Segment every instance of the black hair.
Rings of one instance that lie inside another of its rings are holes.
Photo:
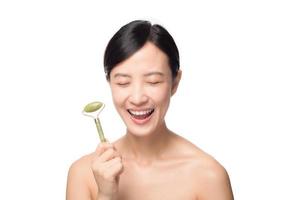
[[[106,48],[104,55],[104,68],[107,80],[110,80],[110,75],[111,71],[115,66],[128,58],[144,46],[147,41],[151,42],[155,45],[167,55],[173,78],[175,78],[179,69],[179,52],[176,45],[174,40],[167,30],[159,24],[152,25],[149,21],[136,20],[127,24],[120,28],[110,40]]]

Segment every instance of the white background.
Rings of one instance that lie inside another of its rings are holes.
[[[124,134],[125,128],[112,104],[109,87],[104,78],[102,59],[104,50],[109,39],[121,26],[134,19],[147,19],[165,26],[173,36],[180,51],[183,74],[182,81],[177,93],[173,98],[166,119],[170,128],[212,155],[226,168],[231,178],[235,199],[247,200],[260,199],[300,199],[299,189],[300,171],[299,153],[300,113],[300,57],[300,8],[295,1],[267,1],[263,0],[241,1],[201,1],[197,3],[176,3],[172,1],[76,1],[58,0],[46,1],[36,0],[20,1],[9,0],[0,2],[0,93],[0,199],[64,199],[67,173],[68,169],[72,162],[95,149],[99,141],[94,122],[81,114],[82,107],[90,101],[101,100],[107,105],[100,118],[105,132],[111,142]]]

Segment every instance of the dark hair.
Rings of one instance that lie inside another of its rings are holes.
[[[160,25],[156,24],[152,25],[149,21],[136,20],[127,24],[120,28],[110,40],[106,48],[104,55],[104,68],[106,75],[106,79],[110,81],[110,75],[111,71],[115,66],[128,58],[144,46],[147,41],[151,42],[155,45],[167,55],[173,78],[176,77],[177,73],[179,69],[179,53],[177,47],[173,38],[165,28]]]

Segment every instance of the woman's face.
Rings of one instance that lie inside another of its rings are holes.
[[[181,72],[180,70],[176,79],[172,80],[171,70],[168,63],[168,57],[152,43],[147,42],[142,48],[126,60],[114,67],[110,74],[110,83],[114,105],[127,127],[127,130],[131,133],[138,136],[147,135],[152,133],[159,129],[165,123],[164,118],[168,108],[171,96],[175,93],[181,76]]]

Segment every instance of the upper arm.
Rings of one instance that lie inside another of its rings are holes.
[[[87,180],[86,164],[81,160],[77,160],[79,161],[74,162],[69,169],[67,181],[66,198],[68,200],[91,200],[91,196],[89,190]]]
[[[203,171],[201,177],[201,184],[198,185],[197,196],[199,199],[204,200],[232,200],[234,199],[231,186],[230,180],[228,175],[225,169],[219,164],[215,164],[215,165],[205,171],[203,175]]]

